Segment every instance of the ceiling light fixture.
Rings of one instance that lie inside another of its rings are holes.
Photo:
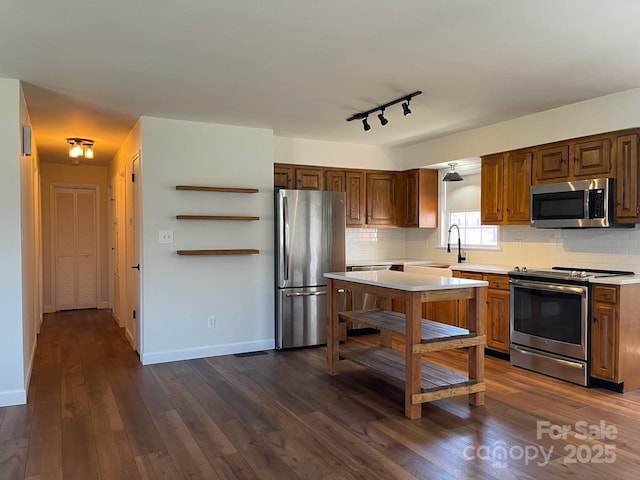
[[[462,181],[463,177],[455,170],[455,165],[456,167],[457,163],[449,163],[448,165],[450,166],[451,170],[443,177],[443,181],[447,182],[454,181]]]
[[[90,139],[82,138],[77,138],[71,137],[65,139],[69,146],[68,156],[72,159],[72,164],[79,164],[79,158],[82,157],[89,159],[94,159],[94,151],[93,149],[94,141]]]
[[[384,116],[384,108],[379,115],[378,113],[378,118],[382,126],[386,125],[388,122],[388,118],[387,120]]]
[[[412,112],[409,108],[409,104],[412,98],[423,93],[420,91],[416,91],[414,92],[366,111],[353,114],[353,115],[345,120],[349,122],[355,120],[362,120],[364,129],[366,131],[370,130],[371,128],[367,120],[368,116],[378,111],[381,112],[377,115],[382,126],[386,125],[388,123],[388,119],[384,117],[384,113],[385,109],[398,103],[403,102],[402,104],[403,112],[405,116]]]
[[[409,107],[410,99],[405,102],[402,103],[403,112],[404,116],[406,116],[412,113]]]

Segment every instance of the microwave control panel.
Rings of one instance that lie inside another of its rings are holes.
[[[596,219],[605,217],[605,189],[594,189],[588,191],[589,197],[589,218]]]

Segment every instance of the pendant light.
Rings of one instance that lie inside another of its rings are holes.
[[[463,177],[455,170],[455,165],[456,167],[457,163],[449,163],[448,165],[450,166],[451,170],[444,176],[443,181],[447,182],[454,181],[462,181]]]

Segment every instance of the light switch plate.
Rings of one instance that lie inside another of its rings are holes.
[[[173,244],[174,242],[173,230],[159,230],[159,243],[162,244]]]

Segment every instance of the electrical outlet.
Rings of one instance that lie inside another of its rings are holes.
[[[173,230],[159,230],[159,243],[162,244],[172,244],[174,243]]]
[[[207,320],[207,324],[208,328],[215,328],[215,316],[209,316]]]

